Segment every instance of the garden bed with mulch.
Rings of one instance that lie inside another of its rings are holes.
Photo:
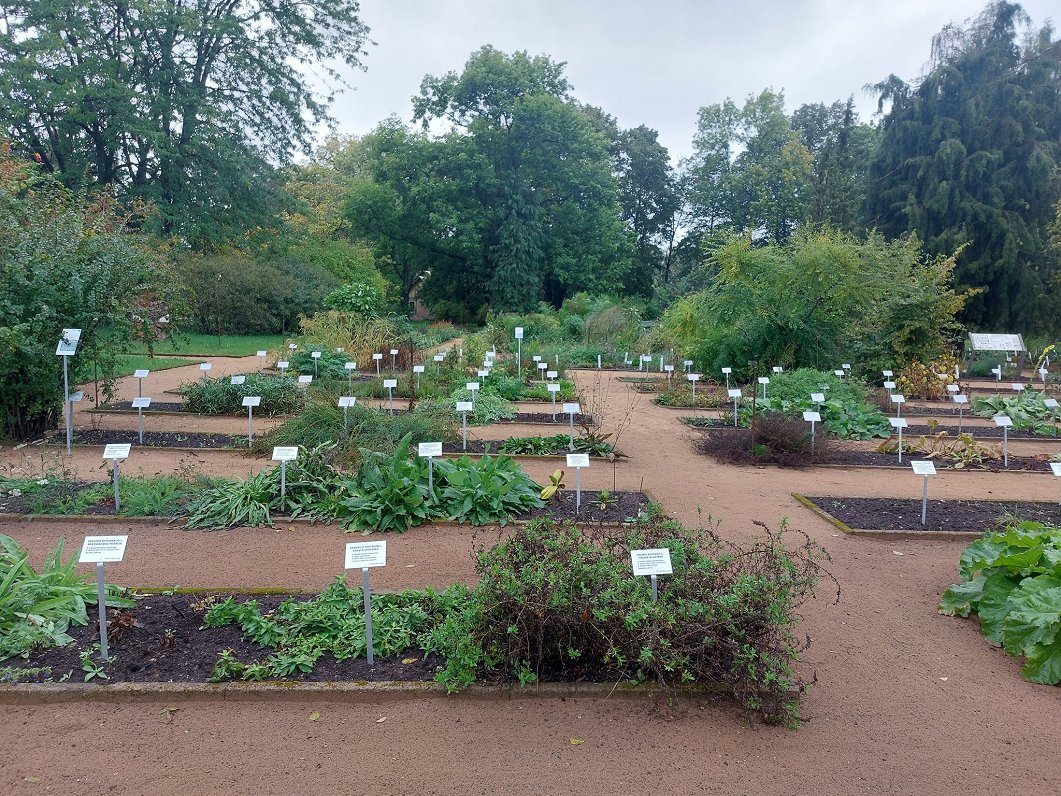
[[[221,651],[231,649],[238,660],[245,663],[265,661],[275,650],[243,639],[240,628],[234,625],[201,630],[204,607],[212,598],[202,594],[147,595],[132,609],[108,609],[109,652],[115,659],[102,667],[107,679],[93,678],[93,683],[153,682],[205,683]],[[434,678],[436,667],[444,663],[440,657],[425,654],[419,648],[412,648],[398,655],[384,658],[376,657],[372,667],[363,656],[338,662],[329,652],[318,658],[310,671],[287,679],[294,681],[428,681]],[[0,663],[0,669],[11,666],[16,671],[5,676],[5,682],[37,683],[59,681],[65,677],[71,682],[82,682],[86,674],[80,654],[98,642],[98,611],[91,605],[88,625],[70,627],[73,644],[32,652],[28,659],[14,658]],[[235,595],[237,601],[256,599],[264,614],[276,608],[286,597],[280,596]],[[39,670],[21,674],[16,670]],[[98,662],[98,651],[91,659]]]
[[[584,451],[577,449],[573,451],[568,450],[566,443],[561,447],[544,453],[528,453],[524,452],[514,453],[499,450],[502,440],[476,440],[468,439],[466,450],[462,447],[462,443],[458,442],[453,443],[447,442],[443,443],[443,453],[455,455],[467,454],[474,455],[482,455],[488,453],[492,455],[503,454],[518,457],[561,457],[572,452],[579,453]],[[606,461],[606,457],[590,453],[591,459]],[[623,458],[621,454],[616,454],[617,459]]]
[[[75,445],[101,446],[114,443],[129,443],[135,446],[158,448],[199,449],[247,449],[247,437],[197,432],[160,432],[144,431],[142,444],[137,431],[124,430],[83,429],[74,431],[72,440]],[[59,436],[54,436],[47,441],[51,444],[65,444],[65,439]]]
[[[904,431],[904,437],[911,436],[931,436],[944,431],[953,436],[957,434],[958,423],[956,415],[951,422],[941,422],[934,426],[910,424]],[[993,425],[962,425],[962,433],[968,434],[978,439],[1003,439],[1003,428]],[[1061,428],[1058,436],[1037,434],[1027,430],[1010,427],[1008,433],[1008,439],[1013,440],[1061,441]]]
[[[819,496],[805,496],[816,507],[851,529],[898,531],[961,532],[979,532],[992,528],[1001,517],[1010,516],[1053,524],[1061,524],[1061,503],[1051,502],[972,500],[928,500],[926,525],[921,526],[921,513],[922,503],[919,499]],[[912,484],[913,489],[919,489],[921,484]]]
[[[1051,472],[1048,458],[1010,456],[1007,468],[1002,457],[986,459],[982,462],[967,462],[961,467],[956,466],[960,463],[953,459],[929,457],[921,453],[911,453],[907,448],[904,434],[903,462],[899,462],[897,453],[881,453],[865,450],[843,450],[832,452],[827,460],[820,464],[857,467],[901,467],[909,469],[911,460],[931,459],[937,469],[959,469],[995,472],[1022,471]]]
[[[633,521],[647,508],[651,499],[642,491],[613,491],[581,490],[581,507],[576,511],[575,473],[569,471],[565,476],[566,488],[555,495],[544,507],[533,509],[520,515],[516,518],[521,521],[548,517],[557,520],[572,520],[582,523],[600,523],[615,524]]]

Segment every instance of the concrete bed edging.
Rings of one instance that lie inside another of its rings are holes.
[[[836,529],[849,536],[863,536],[876,538],[899,539],[905,538],[922,540],[929,539],[947,541],[963,541],[979,539],[983,536],[983,531],[927,531],[905,530],[865,529],[852,528],[817,505],[807,497],[799,493],[791,492],[791,496],[799,503]]]

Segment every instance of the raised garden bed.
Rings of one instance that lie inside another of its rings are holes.
[[[577,447],[578,438],[576,436],[576,451],[569,451],[566,444],[566,437],[564,446],[547,452],[541,453],[511,452],[501,450],[500,447],[503,441],[497,440],[468,440],[466,450],[460,442],[443,442],[443,453],[456,455],[465,454],[480,455],[488,453],[492,455],[503,454],[516,457],[561,457],[570,452],[585,452]],[[605,456],[591,453],[591,458],[602,461],[607,460]],[[616,453],[616,460],[625,458],[620,454]]]
[[[129,443],[135,446],[161,448],[228,449],[247,447],[247,437],[197,432],[160,432],[144,431],[142,444],[137,431],[119,430],[84,429],[74,431],[72,440],[74,445],[87,445],[100,446],[113,443]],[[55,435],[47,441],[52,444],[64,444],[64,439]]]
[[[956,435],[958,425],[956,415],[952,421],[939,423],[937,427],[933,428],[927,425],[909,425],[904,431],[904,437],[929,436],[942,432],[946,432],[951,435]],[[967,433],[978,439],[1003,439],[1003,429],[994,425],[974,425],[962,424],[962,433]],[[1061,428],[1058,436],[1037,434],[1027,430],[1010,428],[1008,434],[1009,440],[1061,441]]]
[[[971,500],[928,500],[926,526],[920,523],[922,502],[918,499],[823,496],[805,496],[812,505],[850,529],[898,531],[955,532],[981,532],[992,527],[1000,517],[1011,515],[1027,520],[1032,520],[1053,524],[1061,523],[1061,503],[1049,502]]]

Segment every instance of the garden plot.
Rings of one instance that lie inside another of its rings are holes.
[[[807,501],[847,529],[868,531],[943,532],[949,533],[960,532],[980,535],[1006,517],[1014,517],[1061,526],[1061,503],[1028,501],[954,500],[929,499],[927,503],[926,524],[921,526],[922,501],[918,499],[838,496],[805,496]]]

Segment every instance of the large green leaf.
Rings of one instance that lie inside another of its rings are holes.
[[[1052,577],[1040,576],[1025,579],[1009,596],[1011,609],[1004,621],[1004,638],[1006,651],[1014,655],[1022,653],[1030,657],[1034,654],[1037,647],[1048,647],[1053,643],[1061,629],[1061,579]]]
[[[1001,646],[1003,642],[1003,623],[1011,608],[1008,598],[1018,585],[1016,580],[1004,572],[995,571],[986,574],[981,596],[977,606],[977,610],[981,621],[981,628],[987,640],[996,646]]]
[[[1056,685],[1061,682],[1061,639],[1056,639],[1051,645],[1036,647],[1028,657],[1022,673],[1029,681],[1043,684]]]
[[[938,609],[941,614],[949,616],[968,616],[971,610],[975,608],[981,597],[985,580],[985,576],[981,575],[973,580],[952,586],[944,592]]]

